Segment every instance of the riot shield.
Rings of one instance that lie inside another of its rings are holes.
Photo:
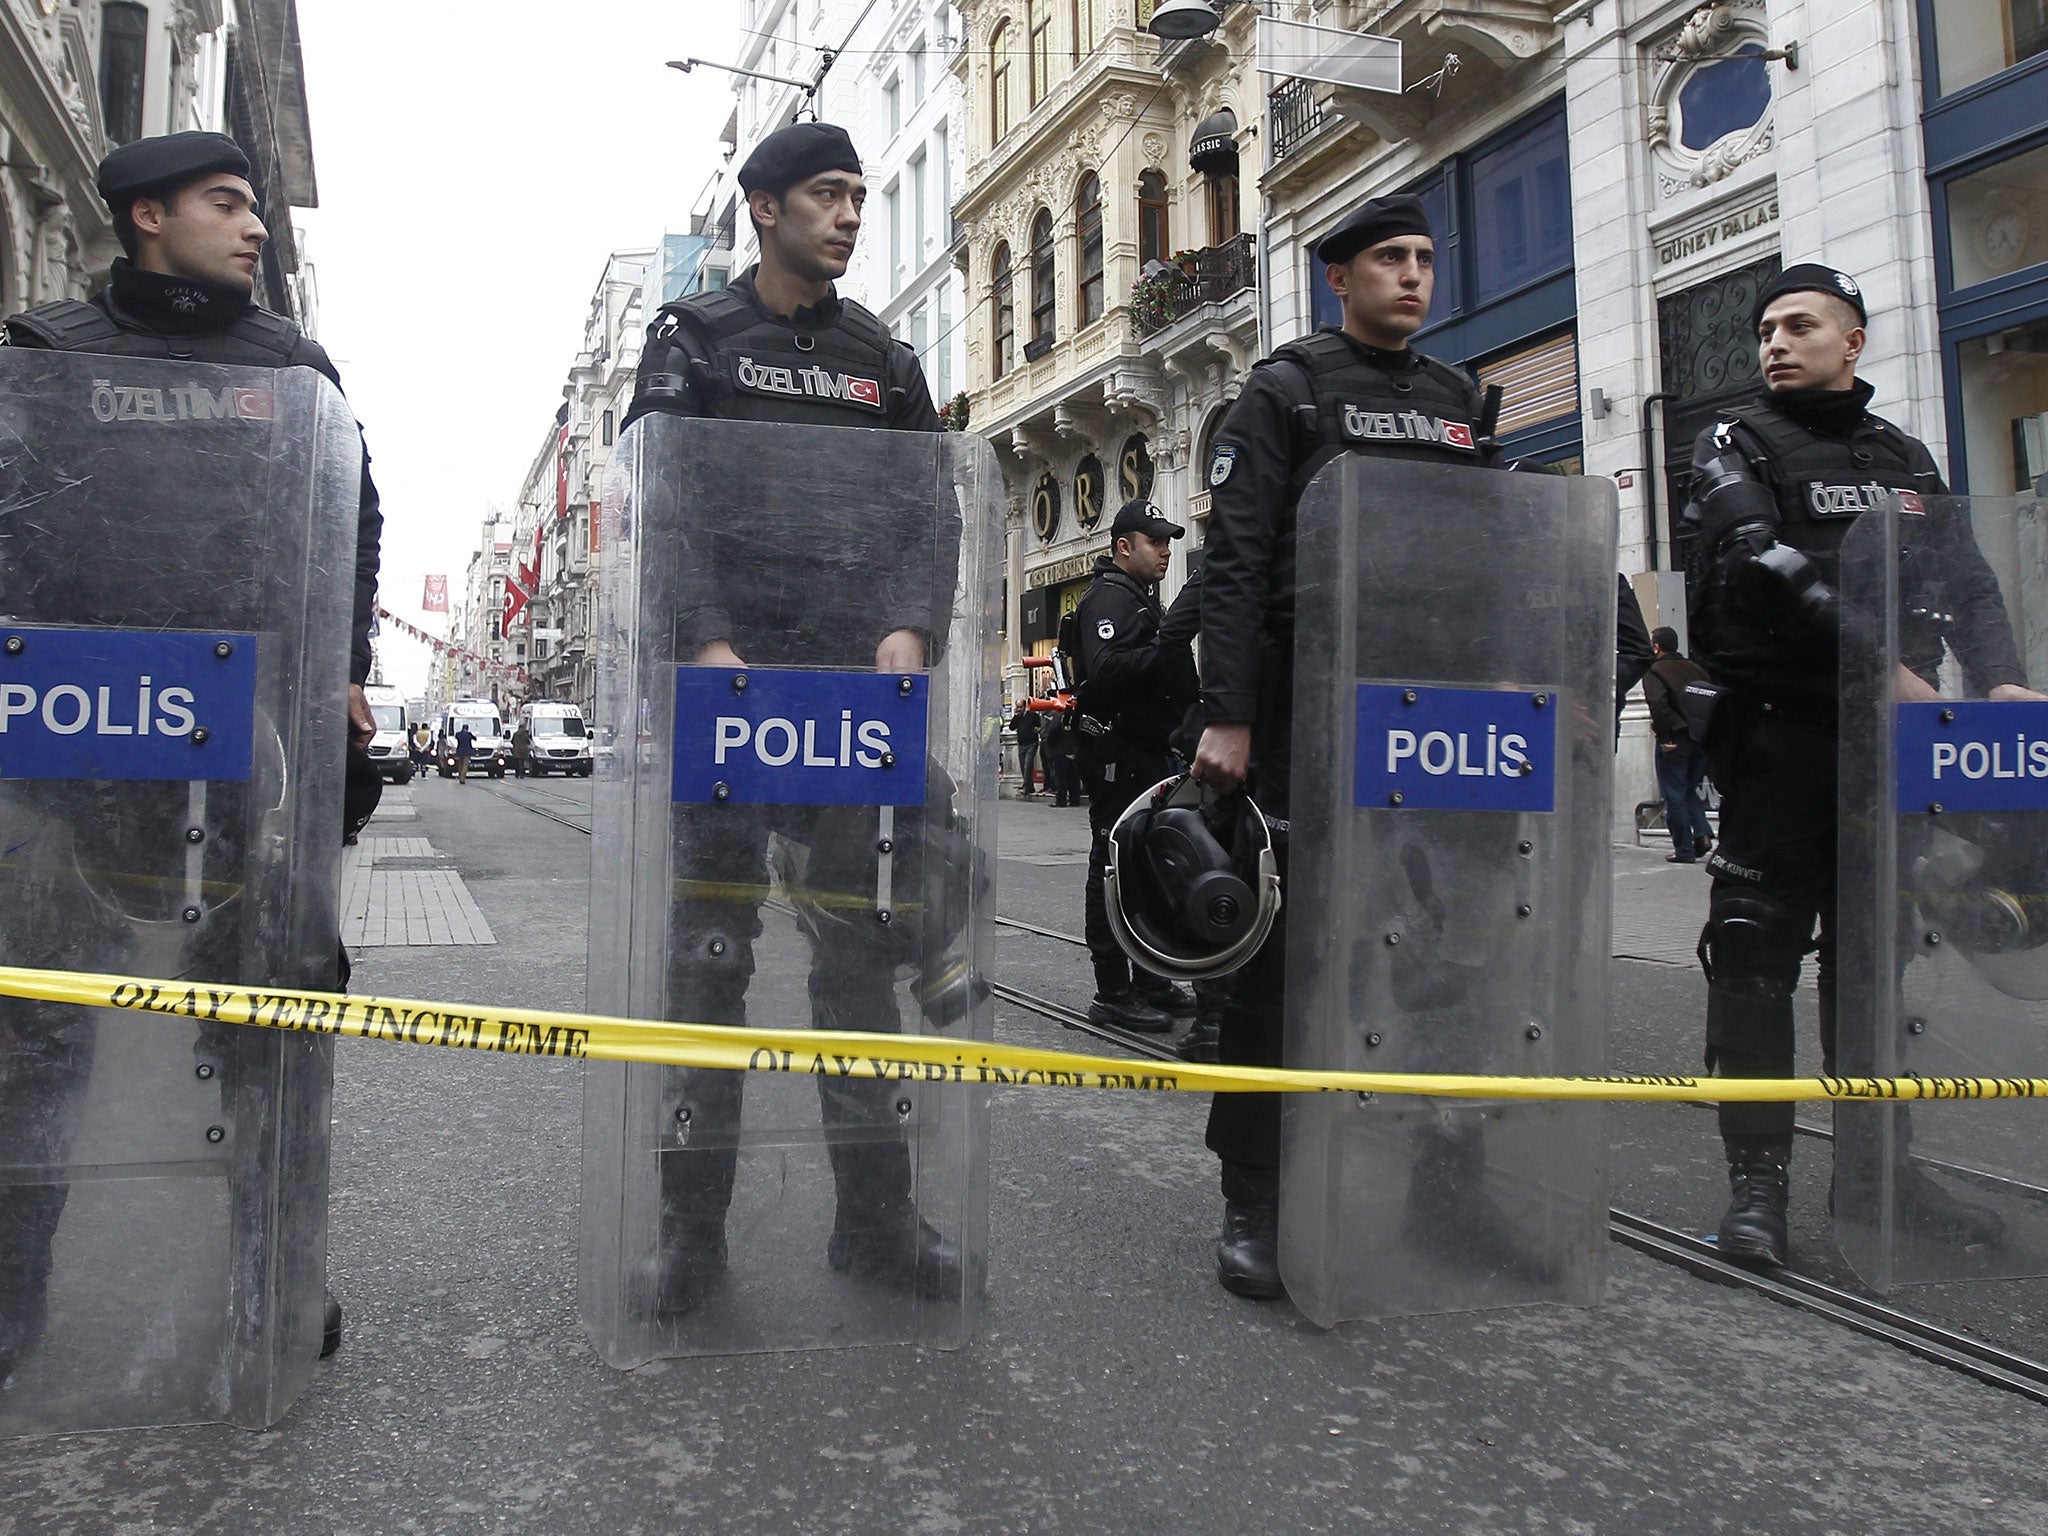
[[[996,567],[1001,481],[990,448],[980,438],[648,417],[623,436],[605,491],[598,654],[599,719],[618,730],[619,751],[597,765],[588,999],[601,1012],[732,1026],[939,1033],[967,1044],[986,1039],[995,767]],[[624,1368],[656,1357],[903,1341],[958,1346],[970,1331],[983,1286],[986,1215],[986,1089],[855,1077],[852,1060],[823,1059],[824,1076],[590,1064],[586,1069],[581,1264],[582,1316],[601,1356]]]
[[[1288,1066],[1378,1071],[1537,1075],[1599,1072],[1604,1064],[1610,907],[1607,830],[1614,728],[1615,494],[1603,481],[1345,457],[1321,470],[1298,504],[1296,671],[1289,846],[1286,1056]],[[1603,1125],[1597,1106],[1293,1094],[1284,1114],[1279,1259],[1289,1295],[1314,1323],[1557,1301],[1590,1304],[1600,1295],[1607,1246]]]
[[[336,979],[339,830],[361,440],[341,395],[317,374],[0,349],[0,962],[172,980],[107,1011],[0,998],[0,1435],[216,1420],[256,1428],[277,1421],[309,1379],[321,1348],[331,1047],[317,1038],[224,1023],[206,982],[332,987]]]
[[[1987,699],[2016,657],[2036,690],[2048,676],[2048,507],[2029,498],[1901,497],[1861,515],[1842,544],[1840,578],[1843,607],[1837,968],[1838,1072],[1856,1077],[2048,1077],[2048,703]],[[1836,1240],[1858,1275],[1880,1292],[1902,1284],[2048,1274],[2048,1146],[2037,1105],[2003,1101],[1836,1104],[1832,1194]]]

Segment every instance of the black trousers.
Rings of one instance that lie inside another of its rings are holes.
[[[897,807],[888,860],[892,910],[889,924],[878,920],[879,816],[874,807],[691,807],[677,808],[676,900],[670,919],[669,1013],[692,1022],[742,1027],[770,877],[770,833],[778,835],[777,867],[811,947],[808,996],[814,1028],[897,1033],[903,1027],[895,980],[900,966],[915,962],[926,935],[922,912],[927,891],[922,808]],[[842,1229],[884,1223],[911,1203],[912,1177],[908,1148],[898,1133],[894,1085],[880,1080],[819,1076],[817,1086]],[[670,1228],[723,1222],[734,1184],[746,1072],[674,1068],[665,1074],[664,1121],[689,1126],[683,1147],[661,1157],[664,1224]]]
[[[1794,997],[1806,953],[1816,953],[1823,1073],[1834,1071],[1836,1048],[1835,967],[1838,785],[1836,732],[1828,726],[1791,719],[1750,700],[1726,699],[1710,745],[1710,761],[1722,798],[1719,842],[1708,862],[1713,887],[1701,952],[1708,978],[1707,1065],[1724,1076],[1793,1076],[1795,1057]],[[1793,1132],[1793,1104],[1725,1104],[1719,1109],[1723,1138],[1789,1142]]]
[[[1131,962],[1117,944],[1107,916],[1105,885],[1109,862],[1109,831],[1137,796],[1174,772],[1171,755],[1163,746],[1155,749],[1132,749],[1104,763],[1084,753],[1080,771],[1087,790],[1091,841],[1084,901],[1084,935],[1091,953],[1098,995],[1115,996],[1129,990],[1137,976]]]

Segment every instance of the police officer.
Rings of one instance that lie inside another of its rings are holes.
[[[916,355],[865,308],[836,294],[861,228],[866,190],[856,149],[843,128],[798,122],[764,138],[737,173],[761,247],[761,261],[727,288],[667,303],[651,324],[628,424],[647,413],[935,433],[942,429]],[[918,1216],[907,1152],[895,1135],[855,1135],[828,1143],[838,1205],[827,1257],[834,1269],[871,1284],[936,1297],[957,1291],[963,1270],[960,1249]],[[747,821],[728,812],[694,825],[689,839],[704,880],[731,881],[735,869],[764,867],[769,830],[809,848],[806,885],[874,901],[873,820],[858,824],[859,807],[797,808]],[[725,1224],[737,1168],[734,1148],[716,1145],[662,1157],[663,1310],[676,1315],[696,1308],[727,1267]],[[670,992],[690,998],[713,1023],[742,1020],[763,889],[743,911],[725,898],[686,898],[674,926],[719,941],[677,945]],[[877,1016],[894,1014],[894,972],[877,955],[869,930],[849,935],[843,912],[798,900],[813,948],[812,1009],[820,1028],[872,1028]],[[774,663],[778,645],[803,623],[802,595],[775,591],[711,593],[687,617],[683,640],[698,665],[743,666],[742,647],[756,662]],[[929,637],[945,620],[895,592],[876,627],[890,626],[876,646],[846,658],[890,673],[924,668]],[[826,1125],[896,1128],[888,1083],[819,1079]],[[700,1126],[737,1125],[741,1113],[744,1073],[684,1073],[682,1090]]]
[[[1168,740],[1197,687],[1188,646],[1170,644],[1161,634],[1163,614],[1156,589],[1168,566],[1172,541],[1184,537],[1184,528],[1165,519],[1151,502],[1133,499],[1120,508],[1111,526],[1112,552],[1097,557],[1095,578],[1074,612],[1081,676],[1075,723],[1079,734],[1077,763],[1089,797],[1091,848],[1085,892],[1085,934],[1093,960],[1097,988],[1088,1010],[1091,1022],[1155,1034],[1173,1029],[1173,1015],[1193,1013],[1194,995],[1167,979],[1133,966],[1116,942],[1107,917],[1104,893],[1110,829],[1137,795],[1176,771]]]
[[[1203,577],[1201,686],[1206,722],[1192,772],[1225,791],[1246,784],[1270,823],[1285,876],[1294,638],[1294,526],[1297,501],[1316,472],[1340,452],[1476,466],[1490,460],[1480,391],[1464,372],[1415,352],[1407,343],[1429,314],[1435,249],[1422,204],[1415,196],[1372,199],[1338,224],[1315,250],[1343,307],[1343,325],[1281,347],[1255,368],[1220,430],[1208,472],[1212,507]],[[1206,1142],[1219,1157],[1226,1216],[1216,1255],[1221,1284],[1241,1296],[1274,1297],[1283,1293],[1276,1254],[1280,1108],[1277,1096],[1221,1094],[1212,1105]],[[1232,978],[1221,1024],[1221,1061],[1235,1064],[1282,1065],[1285,911],[1256,957]]]
[[[1701,953],[1708,977],[1707,1060],[1710,1069],[1731,1077],[1791,1077],[1794,1069],[1793,995],[1816,928],[1823,1071],[1834,1071],[1838,664],[1837,552],[1876,488],[1935,495],[1945,490],[1928,448],[1867,410],[1874,391],[1855,374],[1867,337],[1864,293],[1850,276],[1823,264],[1789,267],[1760,294],[1754,316],[1765,388],[1755,399],[1724,412],[1694,445],[1694,498],[1688,507],[1690,622],[1695,655],[1724,690],[1714,707],[1705,747],[1722,800],[1720,839],[1707,864],[1714,881]],[[1900,666],[1893,687],[1902,699],[1930,700],[1944,640],[1954,647],[1973,687],[1993,700],[2040,697],[2028,690],[1995,578],[1966,530],[1945,522],[1928,530],[1939,542],[1948,624],[1915,643],[1913,666]],[[1722,1104],[1719,1112],[1732,1196],[1718,1232],[1721,1252],[1744,1264],[1783,1264],[1787,1253],[1787,1175],[1795,1120],[1791,1104]],[[1893,1171],[1898,1210],[1925,1237],[1966,1244],[1997,1241],[2002,1227],[1995,1213],[1959,1200],[1901,1155]]]

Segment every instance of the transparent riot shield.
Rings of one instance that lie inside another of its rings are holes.
[[[2016,657],[2035,690],[2048,678],[2048,507],[2033,499],[1907,497],[1861,515],[1842,546],[1840,579],[1843,608],[1837,976],[1838,1072],[1855,1077],[2048,1077],[2048,703],[1988,698]],[[1931,1102],[1836,1105],[1832,1194],[1836,1240],[1858,1275],[1878,1290],[1914,1283],[2048,1274],[2048,1141],[2039,1107],[2026,1102]]]
[[[601,560],[599,715],[620,742],[594,783],[589,1001],[597,1011],[718,1025],[942,1034],[966,1044],[989,1037],[987,917],[992,911],[996,608],[1001,479],[990,448],[974,437],[650,417],[624,435],[607,485]],[[594,1064],[586,1068],[581,1274],[582,1315],[601,1356],[624,1368],[658,1357],[909,1341],[958,1346],[971,1330],[983,1283],[986,1218],[986,1089],[852,1076],[852,1062],[826,1057],[822,1076]]]
[[[317,1038],[237,1026],[221,1019],[207,982],[331,986],[336,978],[339,829],[360,442],[345,402],[319,375],[0,349],[0,963],[167,979],[125,1009],[98,1010],[0,998],[0,1435],[203,1421],[262,1427],[279,1419],[309,1379],[321,1345],[331,1048]]]
[[[1610,907],[1607,832],[1614,727],[1615,495],[1604,481],[1379,461],[1353,455],[1332,462],[1298,504],[1296,676],[1289,841],[1286,1060],[1290,1066],[1378,1071],[1538,1075],[1598,1072],[1604,1064]],[[1604,1279],[1606,1195],[1602,1117],[1596,1106],[1294,1094],[1284,1106],[1279,1260],[1290,1297],[1317,1324],[1545,1301],[1593,1303]]]

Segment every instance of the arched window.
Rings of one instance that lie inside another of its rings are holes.
[[[1167,183],[1162,171],[1148,168],[1140,177],[1138,210],[1139,260],[1141,270],[1152,261],[1165,261],[1171,253],[1168,232]]]
[[[1097,175],[1092,170],[1083,176],[1076,199],[1078,264],[1079,326],[1086,326],[1101,318],[1104,308],[1104,243],[1100,185]]]
[[[1050,88],[1050,44],[1051,0],[1027,0],[1026,14],[1029,37],[1029,77],[1030,105],[1035,106],[1044,99]]]
[[[1052,215],[1048,209],[1041,209],[1033,222],[1031,238],[1032,342],[1050,341],[1054,334],[1056,296],[1054,237]]]
[[[1014,287],[1010,248],[1005,241],[996,248],[992,262],[991,302],[992,306],[992,372],[995,379],[1003,378],[1013,366],[1015,326]]]
[[[1009,44],[1011,32],[1010,22],[1006,19],[998,23],[991,35],[989,47],[991,74],[991,114],[992,144],[1000,142],[1010,129],[1011,121]]]

